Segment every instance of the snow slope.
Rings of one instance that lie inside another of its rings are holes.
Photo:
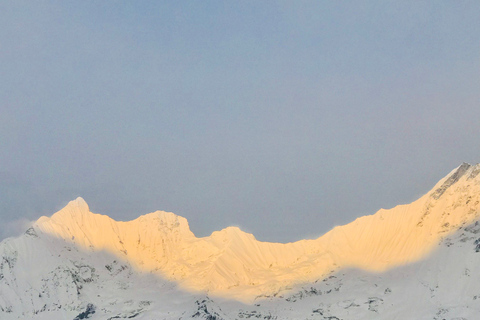
[[[127,222],[117,222],[107,216],[91,213],[84,199],[78,198],[51,217],[41,217],[22,237],[4,240],[0,245],[0,319],[71,319],[76,318],[109,319],[133,317],[140,319],[188,319],[192,318],[221,319],[255,318],[278,319],[374,319],[405,319],[409,311],[415,319],[438,317],[449,314],[476,314],[480,300],[480,287],[475,271],[480,265],[476,235],[480,229],[475,223],[480,215],[480,165],[462,164],[443,179],[428,193],[411,204],[380,211],[373,215],[362,217],[347,225],[335,228],[316,240],[304,240],[286,244],[259,242],[252,236],[233,226],[213,233],[208,237],[198,238],[190,231],[187,220],[172,213],[158,211]],[[459,295],[454,299],[451,295],[455,290]],[[406,306],[419,305],[410,310]]]

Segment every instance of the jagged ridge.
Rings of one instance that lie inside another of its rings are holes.
[[[221,319],[258,318],[283,320],[297,318],[342,319],[390,319],[394,318],[439,319],[445,316],[469,319],[480,312],[475,303],[480,298],[476,270],[480,264],[480,232],[479,213],[480,165],[463,164],[443,179],[428,193],[410,205],[401,205],[389,210],[382,210],[371,216],[362,217],[347,225],[336,228],[316,240],[303,240],[288,244],[258,242],[253,236],[233,227],[212,233],[210,237],[196,238],[189,229],[187,220],[175,214],[157,211],[128,222],[117,222],[107,216],[91,213],[84,200],[79,197],[51,217],[42,217],[20,237],[0,242],[0,318],[8,320],[29,318],[41,320],[63,318],[119,319],[123,318],[170,319]],[[227,303],[212,300],[212,294],[256,303],[248,306],[232,300]],[[195,292],[178,290],[176,283]],[[360,269],[383,272],[365,272]]]
[[[362,217],[347,225],[335,228],[317,240],[303,240],[286,244],[259,242],[251,235],[233,226],[213,233],[210,237],[198,238],[189,230],[187,219],[171,213],[158,211],[127,222],[117,222],[107,216],[91,213],[85,201],[80,198],[69,203],[66,207],[49,218],[43,217],[33,226],[36,232],[65,239],[86,250],[105,250],[126,260],[139,270],[159,273],[168,279],[178,281],[185,289],[206,290],[212,293],[248,301],[259,295],[270,294],[288,286],[321,278],[335,270],[352,266],[374,271],[380,271],[420,259],[430,252],[443,236],[474,220],[479,215],[480,183],[478,176],[480,165],[473,166],[464,163],[439,182],[430,192],[411,204],[398,206],[389,210],[380,210],[374,215]]]

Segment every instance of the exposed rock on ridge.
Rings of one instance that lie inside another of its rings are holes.
[[[462,176],[466,174],[472,166],[471,165],[467,163],[463,163],[462,165],[455,170],[455,172],[448,177],[443,184],[432,193],[431,192],[431,197],[435,199],[439,199],[446,190],[459,180]],[[477,175],[476,174],[472,174],[473,178]],[[473,170],[470,170],[471,173],[473,173]]]

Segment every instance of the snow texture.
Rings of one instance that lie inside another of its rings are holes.
[[[214,232],[208,237],[198,238],[190,231],[187,220],[172,213],[157,211],[128,222],[115,221],[107,216],[91,213],[86,202],[81,198],[72,201],[64,208],[50,217],[42,217],[20,237],[7,239],[0,243],[0,319],[265,319],[474,319],[480,312],[480,254],[480,165],[463,164],[435,185],[432,190],[413,203],[359,218],[349,224],[335,228],[317,239],[284,244],[260,242],[252,235],[233,227]]]

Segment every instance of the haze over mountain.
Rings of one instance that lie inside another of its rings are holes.
[[[316,238],[333,228],[380,209],[414,201],[461,161],[477,162],[480,151],[477,139],[480,135],[480,64],[478,44],[480,40],[480,1],[364,1],[239,1],[223,3],[216,1],[30,1],[6,0],[0,2],[0,126],[0,239],[19,234],[25,220],[35,221],[42,215],[49,216],[80,195],[86,199],[91,210],[124,221],[161,208],[187,218],[194,235],[203,237],[234,224],[263,241],[282,242]]]
[[[479,311],[480,291],[480,276],[473,271],[480,266],[479,244],[480,186],[480,165],[471,165],[464,163],[438,182],[432,190],[413,203],[359,218],[347,225],[337,227],[315,240],[302,240],[286,244],[261,242],[236,227],[229,227],[198,239],[190,230],[187,220],[172,213],[157,211],[127,222],[115,221],[108,216],[92,213],[83,198],[78,198],[50,217],[42,217],[20,237],[7,239],[0,243],[0,315],[2,319],[108,319],[127,318],[150,319],[232,319],[253,317],[268,319],[374,319],[413,318],[420,319],[454,314],[468,317]]]

